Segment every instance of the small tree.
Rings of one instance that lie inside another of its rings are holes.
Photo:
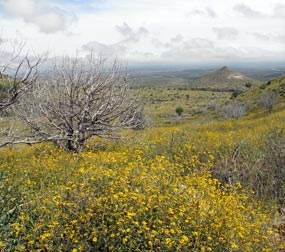
[[[232,92],[231,99],[235,99],[236,98],[241,94],[244,93],[240,90],[235,90]]]
[[[247,82],[245,85],[246,88],[251,88],[252,87],[252,83],[251,82]]]
[[[105,61],[101,59],[96,61],[92,55],[86,60],[74,59],[66,58],[60,65],[56,65],[48,77],[44,79],[39,80],[32,91],[26,96],[21,104],[21,109],[18,113],[19,117],[31,128],[33,133],[32,137],[40,141],[52,141],[65,148],[71,151],[80,151],[83,146],[84,142],[93,136],[108,137],[114,137],[114,133],[123,128],[138,128],[142,126],[141,120],[142,116],[136,98],[130,95],[125,72],[117,62],[114,62],[111,67],[108,67]]]
[[[180,116],[181,116],[184,111],[185,110],[181,107],[177,107],[175,111],[179,117]]]
[[[234,102],[236,103],[229,104],[222,107],[222,111],[224,115],[225,118],[231,118],[238,119],[246,114],[246,110],[244,105],[240,102]]]
[[[270,112],[271,112],[273,108],[276,104],[277,100],[276,98],[276,94],[272,92],[270,92],[266,94],[260,98],[257,102],[257,104],[265,108]]]

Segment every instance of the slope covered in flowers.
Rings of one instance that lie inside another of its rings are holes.
[[[1,149],[0,154],[0,198],[0,248],[4,251],[191,251],[277,251],[280,246],[280,238],[273,224],[276,217],[272,208],[266,207],[265,202],[258,201],[247,180],[242,180],[242,186],[238,181],[222,181],[218,175],[225,161],[232,160],[237,170],[239,158],[250,163],[257,157],[261,158],[265,154],[266,144],[265,135],[272,133],[272,128],[277,132],[282,129],[285,116],[282,111],[264,118],[235,121],[225,121],[202,125],[186,125],[152,129],[144,131],[125,133],[126,140],[120,143],[116,143],[95,139],[89,142],[86,150],[79,154],[71,154],[50,145],[40,145],[33,147],[20,146],[14,149]]]

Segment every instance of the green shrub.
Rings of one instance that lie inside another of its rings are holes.
[[[179,117],[180,116],[181,116],[184,111],[185,110],[181,107],[177,107],[175,111]]]

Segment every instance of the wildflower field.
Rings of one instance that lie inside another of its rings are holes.
[[[80,153],[69,153],[52,145],[46,144],[5,148],[0,151],[0,251],[196,251],[283,251],[281,223],[283,217],[278,215],[277,207],[282,207],[285,193],[284,151],[285,141],[283,130],[285,113],[281,111],[258,117],[249,117],[239,120],[227,120],[208,123],[193,123],[135,131],[123,132],[124,140],[119,142],[104,140],[95,138],[88,142],[84,151]]]

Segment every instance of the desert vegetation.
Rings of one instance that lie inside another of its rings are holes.
[[[276,95],[272,92],[270,92],[266,94],[259,99],[257,103],[261,106],[262,106],[267,109],[268,109],[269,112],[271,112],[273,108],[276,104],[277,100],[276,102]]]
[[[180,116],[181,116],[184,111],[184,109],[183,108],[179,106],[179,107],[176,108],[175,111],[179,117]]]
[[[118,143],[108,140],[94,138],[89,140],[85,150],[78,154],[69,152],[49,144],[43,144],[32,147],[20,146],[16,148],[5,148],[1,150],[1,247],[7,251],[45,250],[50,251],[125,251],[129,249],[140,251],[183,251],[187,250],[208,251],[276,251],[283,246],[278,230],[281,220],[276,211],[284,196],[283,161],[283,151],[284,141],[276,135],[272,137],[272,125],[275,133],[281,132],[284,115],[283,111],[275,114],[271,114],[269,118],[232,120],[217,122],[211,124],[174,126],[133,132],[129,131],[124,133],[125,141]]]
[[[225,118],[231,118],[238,119],[246,114],[246,110],[245,105],[240,102],[237,102],[229,104],[222,106],[221,110]]]
[[[285,186],[284,153],[285,139],[283,135],[285,112],[281,94],[283,79],[274,80],[263,88],[253,87],[236,97],[232,98],[232,90],[196,90],[182,86],[129,87],[126,73],[117,62],[108,65],[89,56],[88,61],[68,58],[56,65],[48,75],[40,75],[36,70],[40,60],[33,64],[26,58],[18,64],[18,68],[26,63],[28,72],[19,76],[1,75],[12,83],[7,86],[1,83],[2,109],[2,133],[9,131],[18,137],[5,140],[13,134],[3,134],[0,152],[0,248],[4,251],[215,251],[282,251],[284,247],[284,208]],[[267,105],[272,97],[266,97],[274,87],[276,97],[272,106]],[[14,132],[10,124],[19,126],[21,132]],[[244,100],[253,103],[246,112]]]

